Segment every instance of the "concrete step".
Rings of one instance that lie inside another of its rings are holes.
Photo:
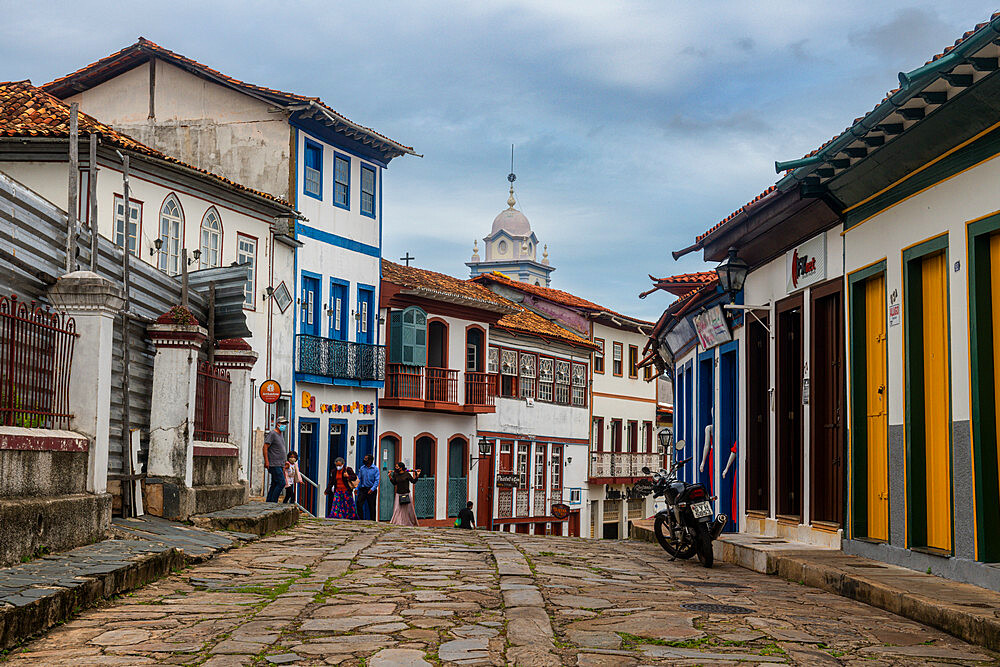
[[[814,546],[770,537],[744,534],[726,534],[714,543],[715,559],[844,596],[934,627],[967,641],[994,650],[1000,650],[1000,593],[987,589],[844,553],[833,548]],[[652,519],[634,521],[631,538],[656,543]]]
[[[258,502],[251,502],[210,513],[192,516],[191,521],[196,526],[216,530],[233,531],[261,536],[290,527],[298,521],[299,515],[298,506],[291,504]]]

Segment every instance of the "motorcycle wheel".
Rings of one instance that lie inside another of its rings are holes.
[[[669,528],[665,526],[667,519],[662,515],[657,515],[654,522],[654,533],[659,544],[667,553],[676,558],[687,559],[692,557],[696,550],[696,544],[692,544],[683,548],[679,548],[681,543],[676,539],[672,537],[672,533]]]
[[[711,568],[714,561],[714,556],[712,544],[712,538],[706,523],[698,523],[696,530],[695,540],[698,559],[704,567]]]

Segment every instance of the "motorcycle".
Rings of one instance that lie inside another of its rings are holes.
[[[663,496],[666,507],[655,514],[654,533],[660,546],[672,556],[671,560],[688,559],[696,554],[704,567],[711,568],[714,560],[712,542],[719,537],[728,520],[725,514],[713,515],[712,500],[701,483],[690,483],[677,479],[677,470],[692,459],[677,460],[676,453],[672,458],[670,468],[654,473],[647,467],[642,468],[643,473],[652,477],[652,493],[654,498]],[[682,440],[675,443],[677,453],[684,451],[685,444]]]

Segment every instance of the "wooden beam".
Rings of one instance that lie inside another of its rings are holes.
[[[924,118],[925,114],[925,110],[921,107],[913,107],[909,108],[901,108],[896,111],[905,119],[908,120],[920,120]]]
[[[933,92],[931,91],[923,91],[917,95],[922,98],[928,104],[938,105],[943,104],[947,101],[948,95],[946,91]]]
[[[815,173],[821,178],[831,178],[835,175],[835,171],[833,168],[825,167],[817,169]]]
[[[973,78],[972,74],[965,74],[948,73],[942,74],[942,78],[954,87],[963,88],[971,86],[973,83]]]
[[[850,159],[833,159],[828,162],[836,169],[845,169],[850,167]]]
[[[880,130],[887,136],[894,136],[900,134],[904,131],[904,125],[901,123],[887,123],[876,126]]]
[[[884,145],[885,141],[885,135],[874,135],[870,134],[860,138],[867,146],[872,147],[878,147]]]
[[[984,72],[993,72],[1000,68],[1000,63],[998,63],[998,58],[970,57],[968,60],[975,71]]]
[[[854,158],[862,158],[866,157],[868,152],[866,147],[847,147],[844,151],[849,157]]]

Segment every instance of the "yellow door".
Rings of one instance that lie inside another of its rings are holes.
[[[993,234],[990,239],[991,294],[992,308],[993,340],[993,347],[994,369],[1000,369],[1000,232]],[[996,443],[998,450],[998,477],[1000,477],[1000,388],[994,387],[995,405],[996,412],[995,427],[997,431]],[[1000,497],[996,500],[1000,503]]]
[[[867,499],[868,523],[867,538],[888,541],[888,460],[887,437],[887,394],[885,365],[886,357],[885,304],[884,276],[870,278],[865,284],[866,368],[867,386],[866,390],[868,495]]]
[[[924,438],[926,477],[927,546],[951,551],[951,500],[950,477],[950,417],[947,292],[947,268],[944,252],[922,259],[921,273],[922,295],[923,387],[924,395]]]

